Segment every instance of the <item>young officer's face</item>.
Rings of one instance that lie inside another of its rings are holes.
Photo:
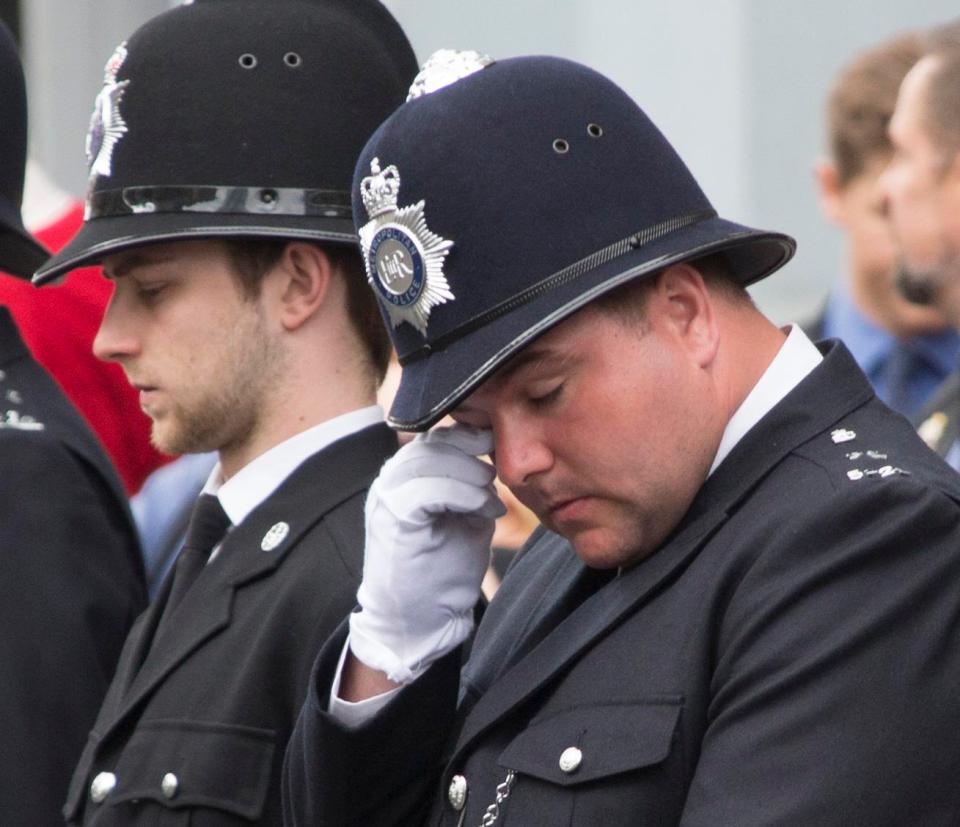
[[[202,240],[158,244],[113,254],[103,260],[103,274],[114,282],[114,292],[93,345],[98,358],[119,363],[131,384],[140,391],[140,405],[152,421],[152,441],[159,450],[170,454],[219,450],[243,444],[256,433],[278,351],[265,318],[261,300],[245,295],[235,277],[227,249],[221,242]]]
[[[695,445],[700,439],[693,369],[675,338],[652,317],[645,332],[604,312],[587,307],[526,348],[452,413],[456,421],[492,430],[496,449],[492,457],[501,480],[548,528],[568,539],[584,562],[599,569],[630,565],[656,549],[679,521],[706,474],[709,461]]]

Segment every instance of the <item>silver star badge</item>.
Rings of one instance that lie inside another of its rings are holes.
[[[86,143],[86,151],[91,176],[99,175],[109,177],[111,173],[113,152],[118,142],[128,130],[127,126],[120,112],[119,107],[130,81],[117,82],[117,74],[127,56],[126,42],[120,44],[107,62],[104,71],[104,84],[95,101],[94,111],[91,117]]]
[[[425,200],[398,209],[400,174],[393,164],[381,170],[379,160],[375,157],[371,163],[371,175],[361,181],[361,197],[370,219],[359,231],[368,280],[384,305],[394,328],[405,322],[412,325],[425,337],[431,309],[455,298],[443,271],[444,261],[454,243],[428,230],[424,214]]]

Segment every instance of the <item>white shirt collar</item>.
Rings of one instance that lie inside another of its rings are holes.
[[[727,424],[708,476],[715,470],[747,432],[811,372],[824,358],[810,340],[797,325],[792,325],[789,334],[773,360]]]
[[[384,420],[383,410],[376,404],[344,414],[310,428],[271,448],[251,461],[227,481],[223,483],[220,462],[214,467],[202,492],[217,495],[233,526],[239,525],[251,512],[271,495],[292,472],[305,460],[336,441]]]

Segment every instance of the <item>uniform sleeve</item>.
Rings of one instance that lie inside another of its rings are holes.
[[[348,727],[327,713],[331,684],[347,635],[346,621],[319,654],[308,695],[287,749],[283,772],[284,823],[289,827],[310,827],[327,824],[342,827],[413,827],[421,823],[440,774],[442,750],[453,725],[459,680],[460,648],[451,652],[410,685],[401,690],[379,714],[357,727]]]
[[[0,641],[0,658],[6,677],[0,689],[0,730],[6,756],[0,788],[0,807],[5,823],[59,824],[68,783],[112,676],[128,628],[146,601],[133,530],[123,509],[96,474],[59,443],[43,434],[6,433],[0,441],[0,552],[3,568],[0,591],[4,620]]]
[[[960,763],[960,704],[956,701],[960,678],[960,517],[956,502],[905,477],[881,481],[865,480],[864,495],[847,498],[845,507],[814,513],[799,508],[803,518],[781,526],[740,582],[720,622],[707,726],[681,822],[682,827],[801,825],[895,827],[912,824],[934,827],[955,823],[955,785]]]

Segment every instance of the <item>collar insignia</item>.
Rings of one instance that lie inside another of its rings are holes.
[[[117,143],[128,130],[127,126],[118,108],[130,81],[117,82],[117,75],[127,56],[126,42],[120,44],[107,63],[104,70],[104,85],[96,97],[94,111],[91,118],[86,144],[86,151],[91,177],[98,175],[107,177],[111,175],[112,155]]]
[[[381,170],[378,158],[371,161],[371,175],[361,181],[361,197],[370,219],[359,231],[368,279],[382,301],[395,328],[403,322],[409,323],[425,336],[430,313],[435,306],[455,299],[443,271],[444,260],[454,243],[428,230],[424,216],[425,200],[398,209],[400,174],[393,164]]]

